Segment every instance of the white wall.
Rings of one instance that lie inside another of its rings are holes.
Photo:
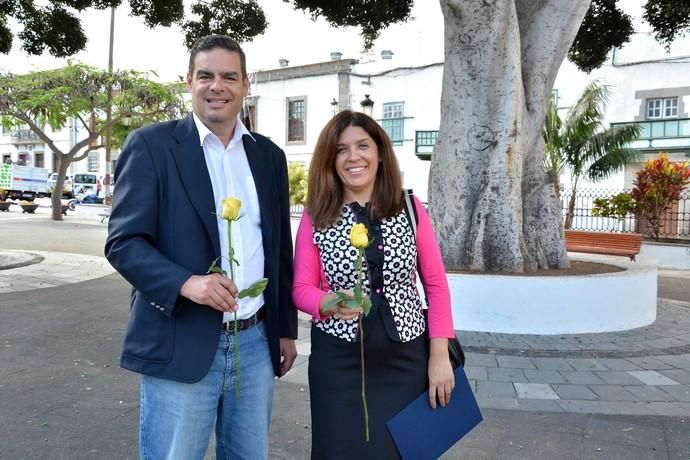
[[[30,156],[29,166],[35,166],[35,159],[34,154],[41,151],[44,155],[44,167],[54,173],[53,162],[53,152],[43,143],[32,144],[31,150],[28,149],[27,144],[16,145],[12,143],[12,135],[14,129],[4,133],[0,133],[0,161],[5,154],[10,154],[13,162],[18,161],[19,154],[23,152],[28,152]],[[71,121],[68,121],[68,125],[61,129],[55,130],[46,126],[46,133],[54,142],[55,146],[63,152],[68,152],[74,142],[72,138],[76,138],[77,141],[86,137],[86,131],[77,129],[73,136],[71,133],[72,129]],[[88,172],[88,157],[83,160],[78,162],[73,162],[68,170],[69,175],[82,172]],[[99,152],[99,169],[98,174],[104,174],[105,168],[105,159],[102,149],[95,152]]]
[[[423,201],[427,201],[428,193],[428,177],[430,161],[420,160],[415,154],[415,131],[433,131],[439,129],[440,117],[441,82],[443,69],[441,64],[421,69],[399,70],[382,75],[377,75],[387,68],[395,68],[401,65],[394,58],[389,61],[380,61],[355,65],[352,73],[369,77],[351,77],[351,90],[354,109],[361,110],[359,104],[366,94],[375,102],[372,116],[381,123],[383,115],[383,103],[404,101],[404,128],[403,145],[394,147],[403,176],[404,187],[413,189],[415,193]]]
[[[610,99],[605,112],[604,124],[637,120],[645,103],[644,98],[636,99],[636,92],[664,88],[690,87],[690,37],[678,38],[668,54],[645,30],[632,36],[631,41],[611,55],[603,66],[589,74],[580,71],[566,59],[559,71],[554,88],[558,91],[558,104],[564,115],[588,83],[596,79],[611,88]],[[372,117],[381,122],[384,102],[404,101],[404,144],[395,147],[406,188],[412,188],[423,201],[427,199],[429,161],[420,160],[415,154],[415,130],[438,130],[440,122],[440,108],[442,64],[420,58],[413,69],[400,70],[411,63],[396,60],[395,54],[391,60],[376,58],[354,65],[350,77],[350,108],[361,111],[360,102],[367,94],[375,103]],[[308,164],[319,132],[332,115],[331,100],[338,97],[338,80],[335,73],[327,76],[298,78],[255,84],[251,93],[258,96],[258,131],[270,137],[285,150],[289,161],[300,161]],[[307,126],[306,143],[302,145],[286,145],[286,97],[307,95]],[[581,181],[579,188],[600,188],[618,190],[631,185],[634,167],[625,174],[621,171],[604,180],[594,183]],[[569,175],[565,172],[561,179],[565,190],[570,184]],[[690,111],[690,95],[683,98],[685,112]],[[683,154],[671,154],[673,160],[685,159]]]
[[[601,84],[610,86],[610,100],[606,108],[604,120],[606,125],[618,122],[627,122],[636,120],[645,104],[645,99],[636,99],[636,92],[664,88],[690,87],[690,37],[677,38],[668,52],[659,44],[647,30],[649,26],[645,24],[640,26],[643,31],[633,35],[630,41],[621,48],[611,53],[603,66],[588,74],[579,70],[568,60],[564,61],[558,74],[554,87],[558,92],[558,105],[561,110],[561,117],[565,116],[569,107],[573,105],[582,91],[591,81],[598,80]],[[593,183],[587,181],[581,182],[578,188],[599,188],[620,189],[631,186],[634,167],[627,174],[619,173],[607,179]],[[686,113],[690,108],[690,96],[684,96],[683,100]],[[568,174],[564,174],[560,180],[567,187],[571,182]],[[670,159],[683,160],[682,156],[670,155]]]

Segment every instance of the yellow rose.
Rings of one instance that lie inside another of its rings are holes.
[[[226,220],[230,220],[234,221],[238,220],[241,206],[241,200],[235,197],[228,197],[221,200],[222,212],[222,218]]]
[[[366,248],[369,244],[368,231],[366,226],[361,223],[353,225],[350,234],[350,241],[353,246],[359,249]]]

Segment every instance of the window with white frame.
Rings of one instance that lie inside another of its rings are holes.
[[[404,102],[392,102],[383,104],[383,112],[382,127],[387,133],[394,145],[402,145],[404,137]]]
[[[96,154],[90,154],[88,158],[88,171],[91,172],[97,172],[98,170],[98,155]]]
[[[675,118],[678,116],[678,100],[677,96],[672,98],[659,98],[647,99],[647,110],[646,119],[652,119]]]
[[[300,97],[298,98],[288,98],[287,129],[287,142],[305,142],[306,109],[306,97]]]

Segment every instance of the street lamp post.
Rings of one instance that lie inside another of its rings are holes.
[[[362,112],[367,115],[371,117],[373,112],[374,101],[373,100],[369,98],[369,94],[365,94],[365,98],[360,102],[360,104],[362,108]]]
[[[338,107],[339,103],[334,97],[330,103],[330,104],[332,108],[332,114],[335,115],[338,113]]]
[[[111,155],[111,128],[106,129],[105,138],[105,166],[104,189],[104,204],[110,205],[112,200],[111,191],[112,178]],[[111,6],[109,49],[108,72],[112,76],[113,68],[114,27],[115,15],[115,7]],[[112,84],[109,82],[107,95],[108,99],[106,113],[106,123],[110,123],[112,116]]]

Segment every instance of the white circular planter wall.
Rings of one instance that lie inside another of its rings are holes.
[[[475,274],[448,274],[452,300],[455,330],[460,330],[523,334],[565,334],[619,331],[650,325],[656,318],[657,290],[657,272],[655,267],[627,267],[625,271],[603,274],[576,276],[522,276]]]

